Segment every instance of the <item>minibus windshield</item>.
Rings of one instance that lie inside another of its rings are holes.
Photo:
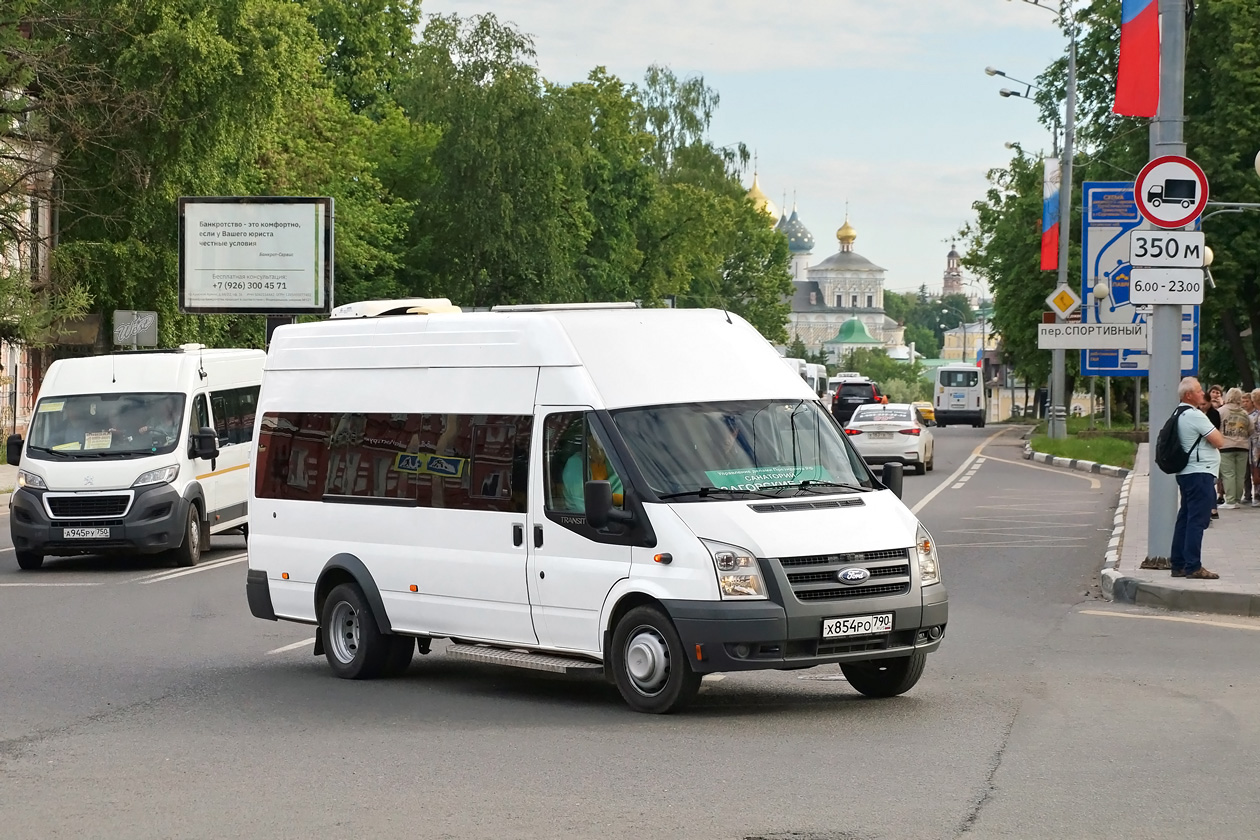
[[[185,395],[176,393],[124,393],[120,394],[93,394],[46,397],[37,404],[26,448],[31,457],[49,460],[126,458],[173,452],[178,443],[183,425]]]
[[[616,426],[650,487],[659,496],[688,502],[710,499],[709,491],[740,491],[768,495],[794,495],[807,492],[839,492],[874,488],[873,477],[828,413],[815,402],[795,399],[693,403],[626,409],[611,412]]]

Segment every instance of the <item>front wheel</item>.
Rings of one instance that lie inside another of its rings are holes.
[[[344,583],[335,587],[325,600],[321,614],[320,631],[323,635],[323,647],[327,661],[336,675],[344,679],[373,679],[383,675],[387,665],[399,665],[401,645],[395,646],[391,637],[381,633],[361,588],[356,583]],[[408,636],[408,640],[414,647],[414,641]]]
[[[23,570],[37,570],[42,567],[44,558],[41,552],[33,551],[27,551],[17,550],[15,553],[19,568]]]
[[[203,527],[196,506],[189,503],[183,543],[172,551],[172,556],[176,565],[180,567],[194,567],[199,562],[204,544],[202,531]]]
[[[641,605],[627,612],[617,624],[612,640],[611,663],[615,682],[623,698],[631,708],[637,711],[656,714],[668,713],[685,707],[694,699],[700,688],[701,676],[691,669],[678,635],[671,622],[658,608]]]
[[[923,673],[926,657],[926,653],[915,653],[908,657],[883,659],[839,665],[846,679],[855,690],[869,697],[884,698],[900,695],[912,689]]]

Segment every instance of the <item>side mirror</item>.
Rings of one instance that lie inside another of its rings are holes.
[[[899,463],[891,462],[883,465],[881,476],[881,483],[895,494],[898,498],[902,498],[903,490],[903,484],[904,466]]]
[[[217,432],[212,427],[202,427],[193,436],[193,450],[195,457],[208,460],[216,459],[219,453]]]
[[[615,509],[612,503],[612,490],[610,482],[602,480],[592,480],[586,482],[584,486],[584,501],[587,523],[598,531],[607,527],[611,522],[628,523],[634,517],[628,512]]]
[[[23,447],[23,438],[17,434],[12,434],[7,437],[6,444],[6,455],[7,463],[12,466],[18,466],[21,459],[21,455]]]

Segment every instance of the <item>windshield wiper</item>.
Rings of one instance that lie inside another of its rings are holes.
[[[798,484],[780,485],[761,488],[769,490],[795,489],[799,491],[813,490],[820,493],[831,492],[822,488],[836,488],[856,492],[870,492],[875,488],[849,483],[841,483],[806,479]]]
[[[726,495],[730,496],[741,495],[748,495],[766,498],[775,498],[772,494],[762,492],[758,490],[738,489],[725,489],[710,487],[702,487],[698,489],[658,495],[659,499],[663,501],[688,496],[695,496],[702,499],[718,495]]]
[[[39,446],[27,443],[27,449],[45,453],[60,458],[68,458],[72,456],[68,453],[70,452],[51,449],[53,448]]]

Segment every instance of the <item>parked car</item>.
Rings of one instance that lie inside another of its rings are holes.
[[[934,469],[934,448],[932,435],[913,406],[908,404],[863,405],[856,409],[845,429],[856,449],[870,465],[899,461],[921,474]]]
[[[842,425],[847,423],[857,407],[870,404],[887,404],[887,398],[880,392],[876,383],[866,378],[841,380],[833,395],[832,404],[832,412],[835,417]]]
[[[911,404],[919,413],[924,424],[928,426],[936,426],[935,411],[931,401],[918,401]]]

